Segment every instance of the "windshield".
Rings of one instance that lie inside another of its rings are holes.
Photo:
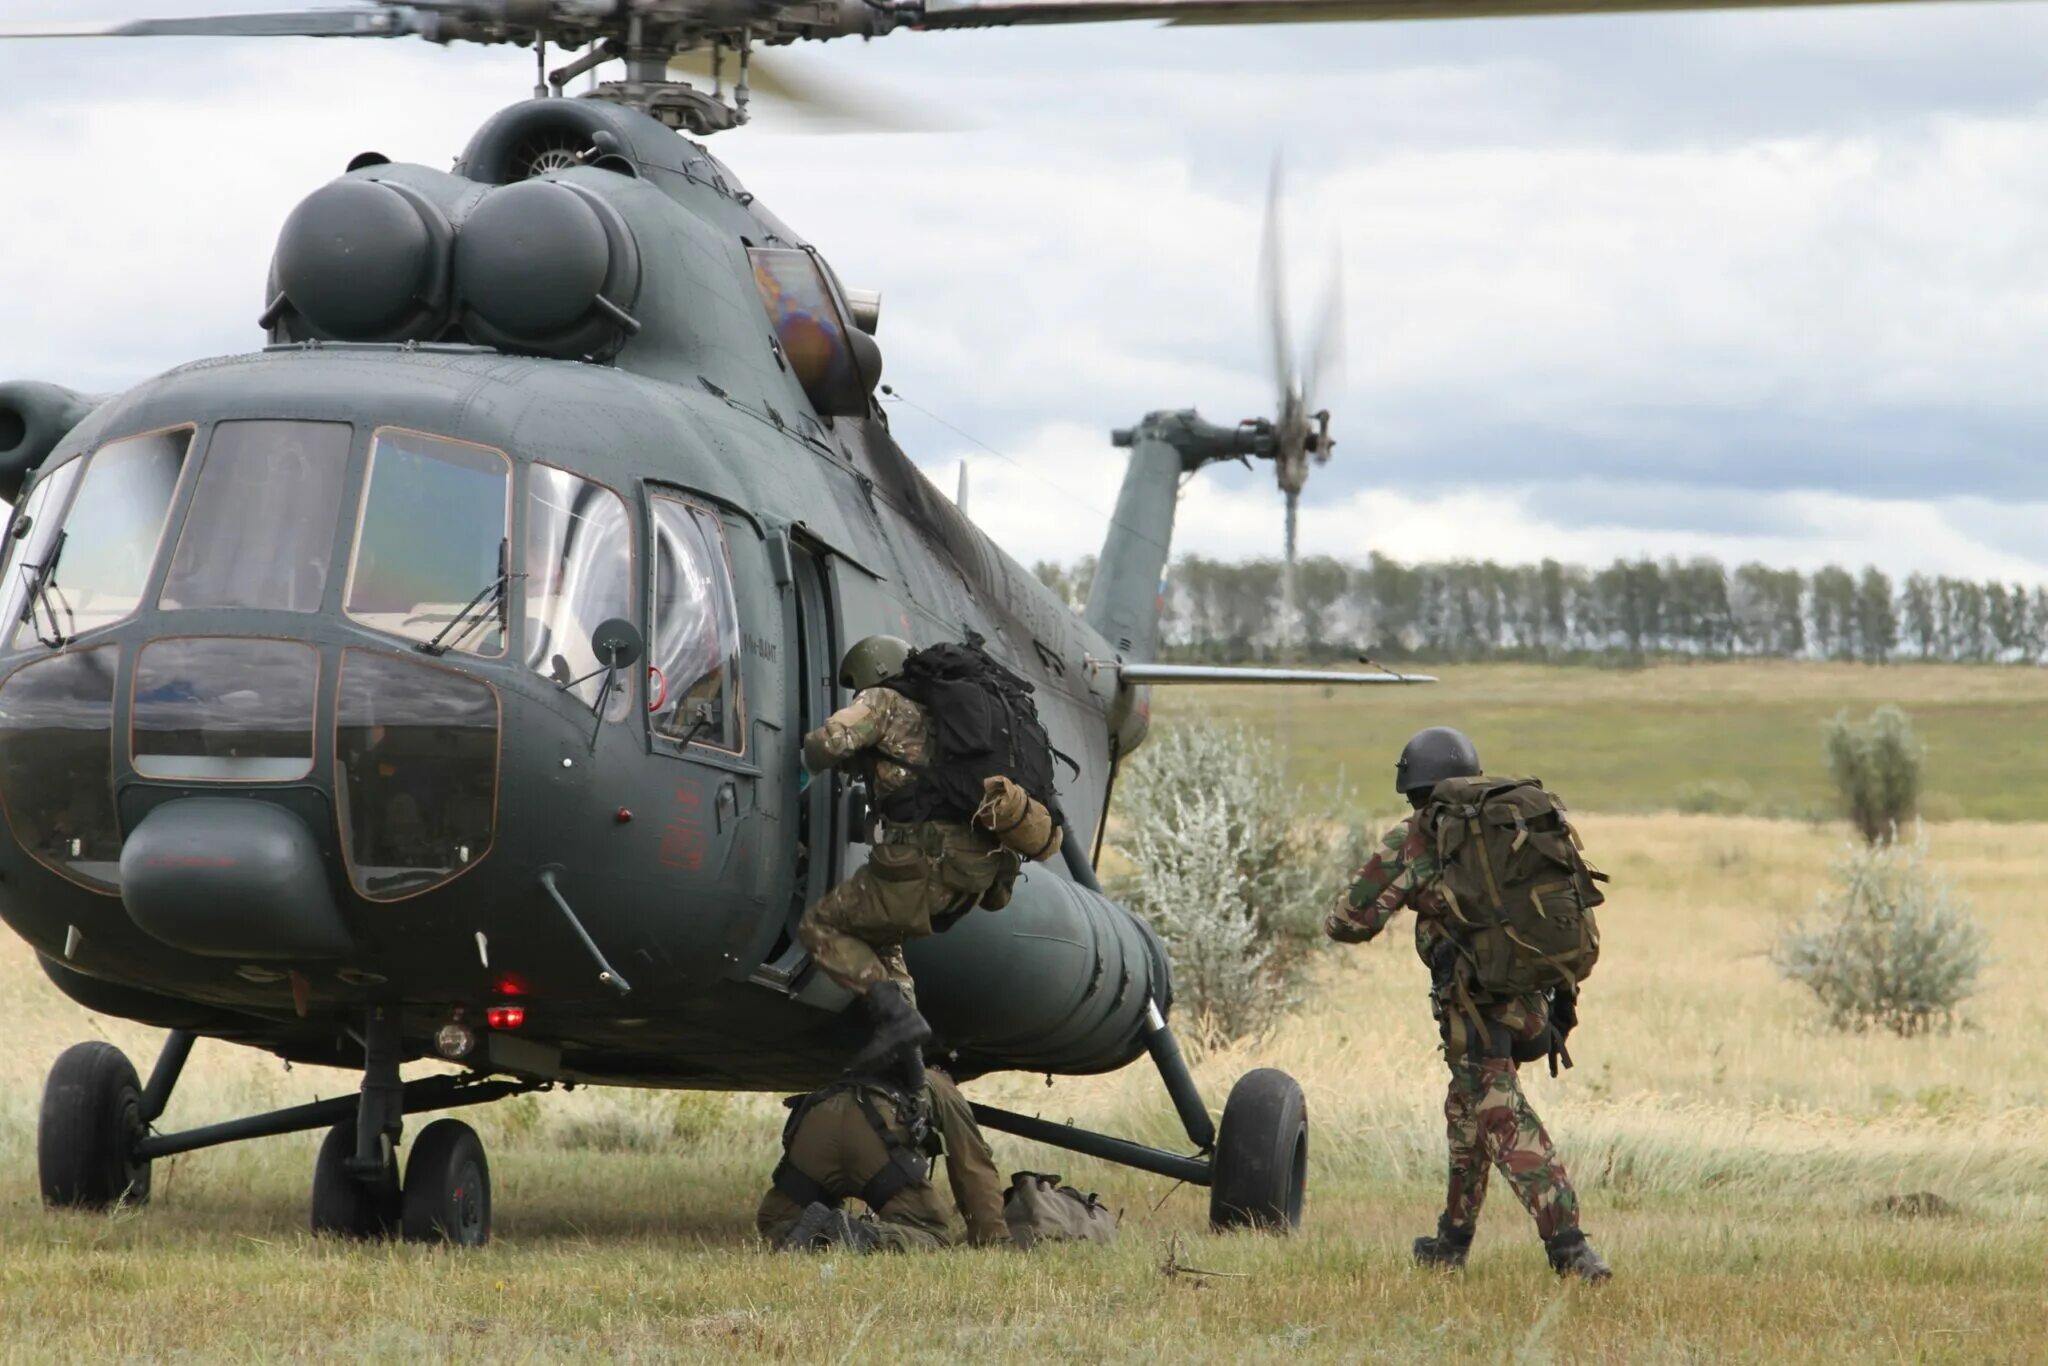
[[[131,615],[138,607],[158,549],[192,433],[188,427],[109,443],[88,457],[70,508],[62,514],[61,537],[54,542],[54,563],[44,557],[45,569],[29,584],[31,616],[17,627],[13,645],[20,649],[37,640],[53,646]]]
[[[526,665],[561,682],[576,680],[570,691],[594,707],[605,682],[590,644],[594,628],[609,618],[631,618],[631,539],[626,506],[617,493],[562,470],[536,464],[529,473],[526,536]],[[608,720],[621,720],[628,714],[630,689],[626,676],[614,680]]]
[[[510,461],[496,450],[408,432],[380,431],[374,445],[346,604],[348,614],[370,627],[431,645],[434,651],[457,650],[484,656],[505,651],[504,595],[510,482]]]
[[[351,429],[347,424],[274,421],[235,421],[216,425],[202,464],[194,497],[159,603],[164,609],[255,608],[300,612],[318,611],[325,593],[339,505],[351,442]]]

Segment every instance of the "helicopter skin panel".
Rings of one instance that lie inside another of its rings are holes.
[[[1500,18],[1717,9],[1788,8],[1825,4],[1905,3],[1909,0],[1605,0],[1349,0],[928,0],[916,28],[941,29],[1153,20],[1177,26]]]

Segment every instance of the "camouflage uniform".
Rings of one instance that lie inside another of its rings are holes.
[[[861,1081],[812,1105],[791,1137],[784,1158],[800,1172],[827,1189],[836,1204],[853,1197],[892,1160],[889,1148],[863,1113],[852,1086],[860,1086],[896,1142],[910,1143],[912,1126],[901,1113],[897,1091]],[[960,1091],[943,1072],[931,1068],[926,1075],[931,1118],[943,1140],[946,1166],[954,1203],[966,1224],[966,1243],[981,1245],[1012,1242],[1003,1213],[1003,1187],[989,1147]],[[872,1213],[877,1247],[891,1251],[935,1250],[953,1245],[948,1215],[928,1179],[905,1187]],[[757,1231],[772,1245],[781,1245],[807,1208],[779,1187],[770,1187],[757,1211]]]
[[[1016,857],[999,848],[993,836],[965,821],[930,821],[906,824],[879,819],[867,862],[804,913],[797,934],[823,972],[856,994],[886,980],[898,983],[908,997],[914,988],[900,948],[904,940],[931,934],[933,916],[975,904],[1001,876],[1015,877]],[[855,761],[866,765],[875,807],[916,780],[910,772],[884,755],[920,764],[930,748],[930,724],[923,707],[888,687],[868,688],[804,739],[804,765],[813,772]]]
[[[1547,1003],[1541,994],[1495,1001],[1469,992],[1452,969],[1456,954],[1442,922],[1446,907],[1434,887],[1439,874],[1435,853],[1415,814],[1392,828],[1326,917],[1325,931],[1343,943],[1372,939],[1404,906],[1416,910],[1415,949],[1432,972],[1432,998],[1451,1075],[1445,1106],[1450,1157],[1444,1222],[1454,1229],[1472,1230],[1486,1194],[1489,1163],[1500,1169],[1547,1241],[1578,1229],[1578,1199],[1547,1133],[1520,1090],[1514,1053],[1519,1046],[1540,1045],[1548,1033]]]

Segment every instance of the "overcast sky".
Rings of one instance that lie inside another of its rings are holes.
[[[1209,31],[1121,27],[896,36],[775,54],[958,125],[945,133],[817,136],[774,109],[713,147],[769,206],[828,253],[848,283],[881,289],[889,380],[974,441],[899,405],[896,434],[946,489],[967,459],[973,516],[1024,561],[1095,550],[1123,463],[1106,434],[1153,408],[1193,405],[1220,421],[1271,411],[1271,387],[1254,284],[1266,168],[1285,153],[1296,329],[1305,332],[1333,254],[1341,251],[1350,349],[1326,393],[1341,444],[1307,491],[1301,530],[1306,551],[1602,560],[1618,554],[1695,555],[2048,578],[2048,4],[2016,2],[1805,11]],[[295,203],[363,149],[445,166],[480,121],[533,83],[526,54],[391,42],[157,40],[19,44],[0,57],[0,375],[115,390],[189,358],[250,348],[276,228]],[[1269,471],[1211,470],[1185,494],[1178,548],[1232,556],[1276,550],[1282,514]],[[176,0],[0,0],[0,17],[29,20],[253,9]]]

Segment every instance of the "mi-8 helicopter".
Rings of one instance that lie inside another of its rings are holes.
[[[836,1072],[859,1032],[790,931],[800,912],[862,857],[863,794],[842,784],[797,782],[800,737],[841,702],[836,662],[847,644],[880,631],[925,643],[974,633],[1032,682],[1056,745],[1075,760],[1062,865],[1033,867],[1009,907],[908,946],[922,1005],[960,1071],[1104,1072],[1150,1053],[1186,1129],[1191,1156],[979,1106],[986,1125],[1211,1188],[1212,1223],[1290,1226],[1301,1218],[1309,1135],[1300,1088],[1270,1068],[1243,1077],[1214,1123],[1172,1039],[1170,966],[1155,936],[1098,887],[1092,865],[1118,764],[1145,739],[1148,685],[1181,681],[1392,682],[1386,675],[1183,668],[1152,663],[1178,482],[1207,463],[1240,456],[1299,462],[1312,427],[1297,414],[1227,426],[1160,412],[1118,438],[1133,451],[1086,610],[1077,618],[927,482],[892,438],[878,401],[877,299],[854,289],[693,140],[745,120],[755,47],[896,30],[1148,18],[1195,24],[1683,7],[1433,0],[817,0],[440,0],[288,14],[63,26],[65,34],[420,37],[533,46],[543,94],[490,117],[449,172],[363,155],[292,211],[268,269],[262,352],[194,363],[105,400],[23,380],[0,386],[0,491],[16,503],[0,583],[0,912],[77,1002],[171,1031],[146,1083],[111,1046],[82,1043],[58,1059],[44,1096],[39,1162],[47,1201],[90,1206],[146,1198],[155,1158],[250,1138],[324,1128],[310,1210],[316,1230],[482,1242],[490,1233],[488,1162],[468,1125],[435,1120],[397,1157],[405,1119],[567,1082],[744,1090],[814,1086]],[[359,1094],[173,1134],[154,1130],[199,1035],[363,1073]],[[670,78],[682,53],[710,56],[710,89]],[[568,83],[616,59],[625,77],[568,99]],[[461,1070],[404,1081],[400,1065],[428,1057]],[[549,71],[550,47],[582,54]]]

